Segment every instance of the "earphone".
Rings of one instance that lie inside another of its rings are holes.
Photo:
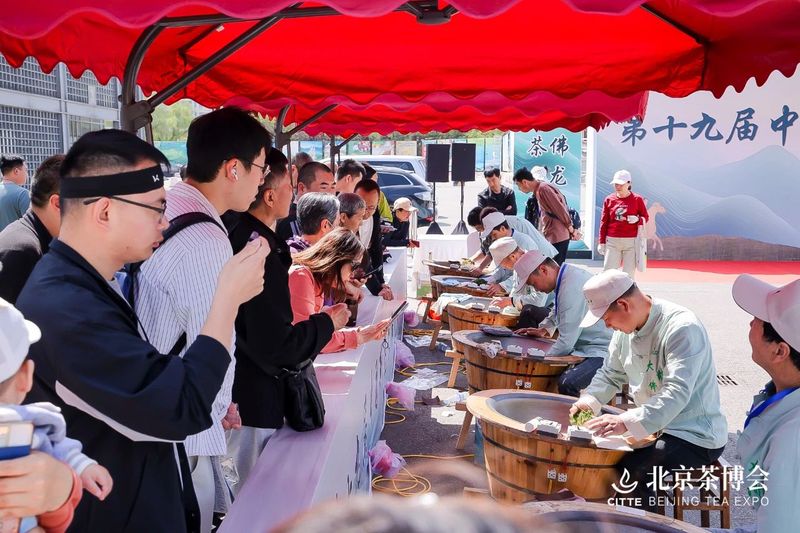
[[[238,181],[238,176],[236,168],[235,167],[232,169],[232,173],[236,181]]]

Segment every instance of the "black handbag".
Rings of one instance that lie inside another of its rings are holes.
[[[276,376],[284,384],[284,415],[288,425],[296,431],[301,432],[319,429],[324,424],[325,407],[312,360],[308,359],[302,363],[295,369],[282,368]]]

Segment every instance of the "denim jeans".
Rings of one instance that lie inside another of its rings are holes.
[[[596,372],[604,364],[604,357],[588,357],[582,362],[565,371],[560,377],[558,383],[558,390],[559,394],[571,396],[575,397],[579,397],[582,390],[588,387]]]

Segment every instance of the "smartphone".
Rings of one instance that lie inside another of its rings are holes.
[[[382,268],[382,265],[381,265],[361,275],[357,276],[357,279],[366,279],[370,276],[375,273]]]
[[[394,321],[394,320],[398,315],[404,311],[408,304],[408,302],[404,301],[393,313],[390,318],[390,321]]]
[[[31,450],[34,426],[31,422],[22,422],[14,422],[0,423],[0,460],[13,459],[25,456],[29,454]]]

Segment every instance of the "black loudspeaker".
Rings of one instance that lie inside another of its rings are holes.
[[[471,143],[452,143],[452,181],[457,182],[470,182],[475,181],[476,151],[476,145]]]
[[[449,170],[450,148],[450,144],[428,144],[426,154],[426,181],[434,183],[443,183],[449,181]]]

